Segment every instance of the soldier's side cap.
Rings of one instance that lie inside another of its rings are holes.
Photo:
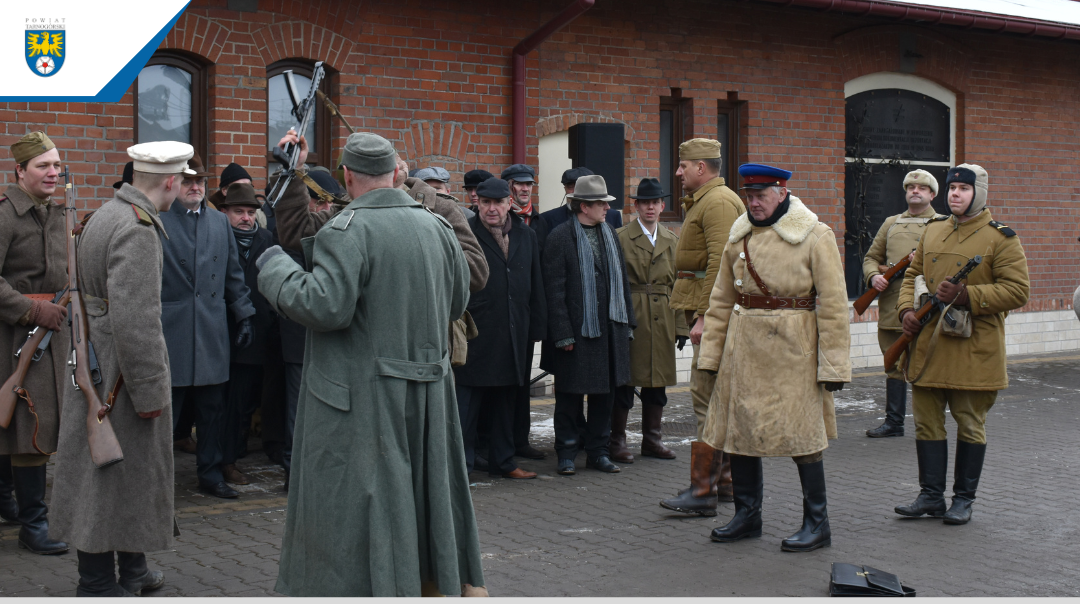
[[[25,135],[10,147],[12,156],[16,162],[20,164],[36,157],[56,147],[52,140],[42,131],[35,131]]]
[[[187,170],[187,161],[194,156],[194,148],[189,144],[176,141],[160,141],[137,144],[128,148],[127,152],[133,161],[133,170],[137,172],[160,174],[179,174]]]
[[[421,169],[417,172],[415,177],[422,181],[435,180],[446,183],[450,181],[450,175],[448,171],[440,167],[429,167]]]
[[[397,153],[392,144],[386,139],[376,134],[368,132],[358,132],[350,135],[347,139],[340,163],[354,172],[371,175],[381,175],[394,172],[397,165]]]
[[[742,189],[762,189],[774,186],[786,187],[788,179],[792,176],[792,172],[764,164],[748,163],[740,166],[738,172],[743,181]]]
[[[463,177],[464,187],[468,188],[472,187],[476,187],[483,182],[494,177],[494,175],[485,170],[479,169],[475,169],[465,173]]]
[[[535,182],[535,170],[528,166],[523,164],[515,164],[505,168],[501,174],[501,178],[506,181],[513,180],[517,182],[527,183],[531,183]]]
[[[235,182],[229,185],[226,191],[226,195],[221,201],[216,203],[218,210],[230,206],[245,206],[257,208],[261,208],[262,205],[257,198],[255,190],[251,184]]]
[[[695,138],[679,144],[679,160],[719,159],[721,156],[721,143],[713,139],[699,138]]]
[[[930,188],[935,196],[938,194],[939,186],[935,177],[930,173],[921,169],[916,169],[908,173],[905,177],[903,183],[903,187],[906,191],[907,186],[913,184],[926,186]]]
[[[491,178],[480,183],[477,187],[476,193],[480,197],[491,199],[503,199],[509,197],[511,193],[509,185],[506,180]]]

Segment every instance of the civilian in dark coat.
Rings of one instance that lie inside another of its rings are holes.
[[[542,368],[555,375],[555,418],[556,446],[561,474],[574,474],[574,458],[578,451],[579,428],[577,420],[586,394],[589,398],[585,444],[589,466],[608,472],[617,472],[618,468],[609,459],[608,445],[614,389],[630,381],[629,342],[636,324],[623,253],[613,229],[603,222],[611,198],[601,175],[582,177],[570,198],[577,219],[565,222],[550,233],[543,263],[549,316],[546,346],[555,348],[544,356]],[[593,316],[584,300],[589,288],[595,291],[595,335],[586,338],[586,321]],[[580,260],[582,253],[592,256],[594,283],[582,282]]]
[[[480,334],[469,343],[466,365],[455,368],[456,389],[465,447],[467,467],[472,471],[477,421],[481,406],[485,407],[490,420],[487,454],[489,473],[510,478],[535,478],[537,473],[520,470],[512,459],[515,451],[512,429],[517,391],[528,383],[530,371],[527,354],[534,342],[543,339],[546,328],[546,302],[541,272],[540,255],[535,233],[510,211],[509,188],[504,180],[490,179],[478,185],[479,213],[468,221],[480,244],[490,270],[486,286],[471,297],[468,309]]]
[[[571,218],[574,214],[568,205],[565,204],[552,210],[544,212],[539,216],[547,223],[549,231]],[[595,174],[587,167],[579,167],[564,171],[561,180],[566,195],[572,194],[577,180],[582,176]],[[623,216],[621,210],[615,209],[609,209],[605,216],[605,222],[616,229],[623,227]]]

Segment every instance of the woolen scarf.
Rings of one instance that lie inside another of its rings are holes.
[[[237,243],[239,253],[245,260],[248,258],[253,242],[253,238],[259,227],[258,223],[255,222],[252,229],[247,231],[232,227],[233,233]]]
[[[508,213],[504,218],[502,225],[491,225],[484,221],[482,216],[480,219],[482,223],[492,236],[505,256],[503,257],[508,259],[508,249],[509,245],[508,236],[512,228],[512,220]]]
[[[527,225],[530,224],[533,205],[531,198],[525,206],[521,206],[516,198],[512,194],[511,201],[513,211],[521,217]]]
[[[593,266],[594,262],[593,250],[585,230],[576,217],[572,217],[576,238],[580,275],[582,283],[584,318],[582,328],[582,336],[586,338],[598,338],[601,334],[597,310],[598,304],[596,285]],[[627,324],[628,320],[623,283],[623,267],[617,251],[618,247],[613,227],[605,223],[598,224],[604,239],[605,257],[609,282],[609,319],[617,323]]]

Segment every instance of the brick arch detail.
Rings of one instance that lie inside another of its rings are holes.
[[[889,24],[862,27],[837,36],[832,40],[837,49],[837,57],[843,81],[849,81],[865,75],[881,72],[901,72],[927,79],[959,93],[966,92],[969,57],[973,54],[971,49],[932,30],[904,25]],[[903,38],[915,38],[918,52],[922,57],[917,59],[914,71],[901,69]]]
[[[624,142],[629,143],[633,141],[636,135],[636,131],[632,125],[606,115],[571,113],[547,116],[537,121],[535,128],[535,136],[538,138],[559,132],[567,130],[571,127],[580,123],[616,123],[624,125]]]
[[[344,71],[345,64],[353,53],[354,42],[328,29],[306,22],[288,21],[269,25],[255,31],[251,34],[252,41],[259,50],[266,66],[287,58],[304,58],[322,61],[328,66],[339,72]]]
[[[444,168],[451,172],[461,172],[471,147],[471,134],[463,128],[463,124],[455,122],[417,120],[411,122],[403,134],[404,157],[416,168],[426,167],[430,163]]]
[[[159,50],[183,50],[203,57],[211,64],[218,63],[230,33],[228,29],[218,23],[198,14],[186,10],[159,46]]]

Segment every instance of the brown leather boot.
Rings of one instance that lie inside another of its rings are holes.
[[[676,459],[676,454],[662,444],[661,423],[663,406],[642,403],[642,432],[643,438],[641,448],[641,455],[663,459]]]
[[[726,502],[730,502],[734,500],[731,467],[731,460],[730,455],[719,450],[714,457],[714,463],[711,478],[714,492],[716,493],[719,501]]]
[[[623,407],[619,403],[613,406],[611,417],[611,431],[609,441],[609,458],[617,463],[632,464],[634,461],[634,457],[626,445],[626,427],[628,418],[629,410]]]
[[[197,450],[196,440],[189,436],[178,440],[174,440],[174,452],[180,452],[194,455]]]
[[[681,493],[675,498],[660,501],[660,506],[674,511],[705,516],[717,516],[717,503],[716,486],[712,479],[714,475],[718,476],[719,472],[712,469],[721,463],[713,461],[720,458],[720,453],[704,442],[696,441],[692,443],[691,456],[691,488]]]
[[[245,474],[238,470],[235,464],[222,465],[222,471],[225,481],[231,484],[244,485],[250,484],[250,479]]]

